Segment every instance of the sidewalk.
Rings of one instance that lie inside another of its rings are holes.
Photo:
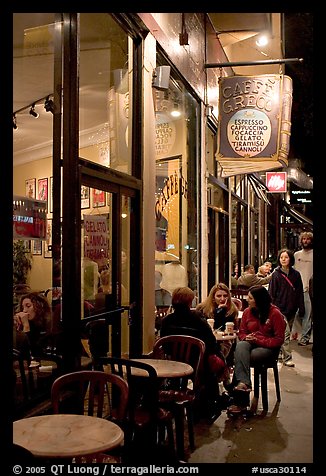
[[[266,416],[259,416],[262,409],[261,398],[258,404],[257,415],[249,418],[228,419],[226,411],[211,425],[204,422],[196,423],[195,434],[196,450],[188,456],[188,463],[313,463],[313,365],[312,344],[305,347],[298,346],[297,341],[291,341],[291,346],[293,353],[294,368],[288,368],[279,363],[279,372],[281,391],[281,401],[278,405],[276,398],[274,380],[272,368],[268,370],[268,384],[269,410]]]

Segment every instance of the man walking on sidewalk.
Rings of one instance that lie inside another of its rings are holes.
[[[311,311],[311,300],[309,294],[309,280],[313,273],[313,233],[309,232],[303,232],[300,234],[299,241],[302,249],[294,253],[295,262],[294,267],[296,270],[300,272],[303,284],[304,298],[305,313],[302,319],[302,333],[298,344],[302,346],[308,345],[312,330]],[[297,318],[299,317],[297,313]]]

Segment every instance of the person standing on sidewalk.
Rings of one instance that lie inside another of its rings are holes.
[[[313,233],[309,232],[302,232],[300,235],[299,240],[302,250],[294,252],[294,257],[295,261],[294,268],[300,272],[303,284],[305,313],[301,321],[302,328],[301,337],[297,345],[305,346],[309,344],[309,342],[312,330],[311,309],[311,300],[309,294],[309,280],[313,273]]]
[[[292,251],[284,248],[279,251],[277,261],[278,266],[273,272],[271,281],[268,290],[272,299],[272,303],[278,307],[284,316],[286,320],[285,338],[281,350],[283,365],[290,367],[294,367],[295,365],[292,360],[292,353],[290,347],[290,337],[293,324],[297,310],[302,318],[305,312],[303,292],[303,285],[300,273],[293,268],[294,262],[294,255]]]

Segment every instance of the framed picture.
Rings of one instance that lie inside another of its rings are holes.
[[[42,241],[40,240],[32,240],[32,255],[42,255]]]
[[[31,251],[31,240],[23,240],[25,248],[26,251],[30,253]]]
[[[53,213],[53,176],[50,177],[49,187],[50,191],[49,192],[49,212],[52,213]]]
[[[52,258],[52,219],[47,219],[46,239],[44,246],[44,258]]]
[[[81,188],[81,209],[91,208],[90,207],[90,187],[82,185]]]
[[[92,189],[93,193],[92,196],[93,202],[93,206],[94,208],[98,207],[102,207],[105,206],[106,202],[105,197],[105,191],[104,191],[97,189]]]
[[[27,197],[35,199],[36,197],[36,178],[33,178],[25,180],[25,194]]]
[[[47,202],[48,198],[48,179],[46,178],[40,178],[42,179],[38,179],[38,200],[42,200]]]

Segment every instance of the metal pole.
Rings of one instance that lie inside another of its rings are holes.
[[[243,66],[265,65],[287,63],[298,62],[302,63],[303,62],[303,58],[290,58],[286,59],[265,60],[249,61],[251,62],[242,61],[236,62],[214,63],[207,63],[203,66],[207,69],[208,68],[220,68],[224,67]]]

